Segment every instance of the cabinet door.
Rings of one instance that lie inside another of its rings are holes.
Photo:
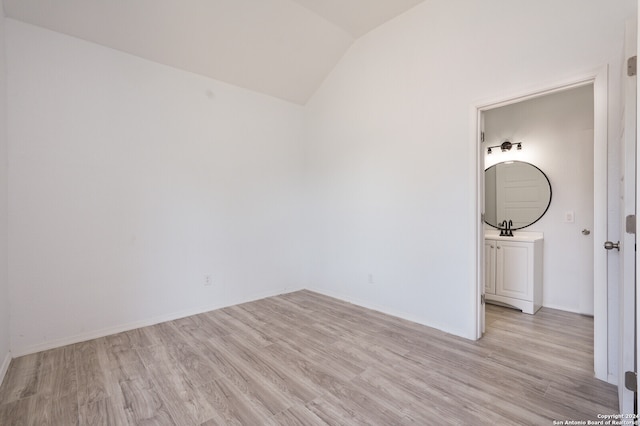
[[[495,287],[496,265],[496,241],[490,240],[485,240],[484,254],[485,256],[485,293],[491,294],[495,294],[496,286]]]
[[[531,243],[498,241],[496,252],[496,294],[507,297],[531,301],[533,300],[533,248]]]

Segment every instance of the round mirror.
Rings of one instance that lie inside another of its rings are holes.
[[[550,181],[540,169],[529,163],[518,161],[508,161],[491,166],[485,170],[485,221],[488,225],[498,228],[503,221],[513,220],[512,230],[521,229],[531,225],[539,220],[546,212],[550,206],[552,193]]]

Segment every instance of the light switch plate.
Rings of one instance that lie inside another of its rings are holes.
[[[564,222],[567,223],[574,223],[575,221],[575,216],[574,211],[566,211],[565,213],[565,217]]]

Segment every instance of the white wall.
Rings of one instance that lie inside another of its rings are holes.
[[[464,1],[431,0],[422,4],[357,41],[304,110],[296,106],[21,23],[7,20],[9,155],[9,269],[12,347],[16,355],[120,329],[305,286],[410,318],[469,338],[475,334],[473,314],[475,276],[472,222],[476,202],[472,153],[469,149],[471,105],[560,80],[609,64],[610,142],[618,141],[621,50],[625,18],[635,12],[635,1],[546,0],[516,4],[508,0]],[[617,210],[617,170],[610,169],[611,213]],[[202,287],[205,273],[212,273],[214,286]],[[617,145],[610,146],[611,162],[616,163]],[[620,224],[611,221],[609,229],[614,233]],[[301,141],[307,141],[306,153],[300,152]]]
[[[11,288],[12,350],[17,355],[118,330],[303,287],[305,259],[301,236],[301,107],[12,20],[7,20],[9,155],[9,280]],[[212,274],[213,286],[204,287],[204,274]]]
[[[312,257],[318,261],[311,275],[313,288],[394,313],[471,338],[475,334],[473,313],[475,280],[473,224],[476,204],[473,152],[469,149],[471,114],[474,105],[562,81],[609,64],[609,141],[615,144],[618,139],[620,114],[618,104],[625,17],[635,14],[635,1],[580,0],[513,2],[509,0],[465,1],[432,0],[421,4],[357,41],[307,105],[308,166],[316,202],[312,208],[317,231]],[[610,209],[617,209],[617,185],[612,186]]]
[[[4,12],[0,1],[0,384],[10,361],[10,314],[8,278],[8,245],[7,241],[8,223],[7,216],[8,212],[7,183],[7,136],[6,105],[6,73],[5,50],[5,31]]]
[[[486,168],[501,161],[517,160],[529,162],[541,169],[549,178],[552,188],[552,201],[546,214],[537,222],[523,231],[544,232],[543,306],[593,315],[593,254],[593,234],[586,236],[581,233],[584,228],[593,231],[593,131],[594,122],[593,86],[589,85],[490,110],[484,114],[485,142],[482,147],[499,145],[505,140],[523,143],[523,149],[503,152],[496,148],[489,156],[484,148]],[[574,223],[567,223],[565,219],[566,212],[574,212]],[[590,303],[584,302],[590,298]]]

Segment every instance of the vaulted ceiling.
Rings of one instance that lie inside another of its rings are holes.
[[[83,39],[157,62],[210,77],[218,80],[301,104],[306,102],[353,42],[359,37],[376,27],[415,6],[424,0],[54,0],[4,0],[5,15],[11,18]]]

